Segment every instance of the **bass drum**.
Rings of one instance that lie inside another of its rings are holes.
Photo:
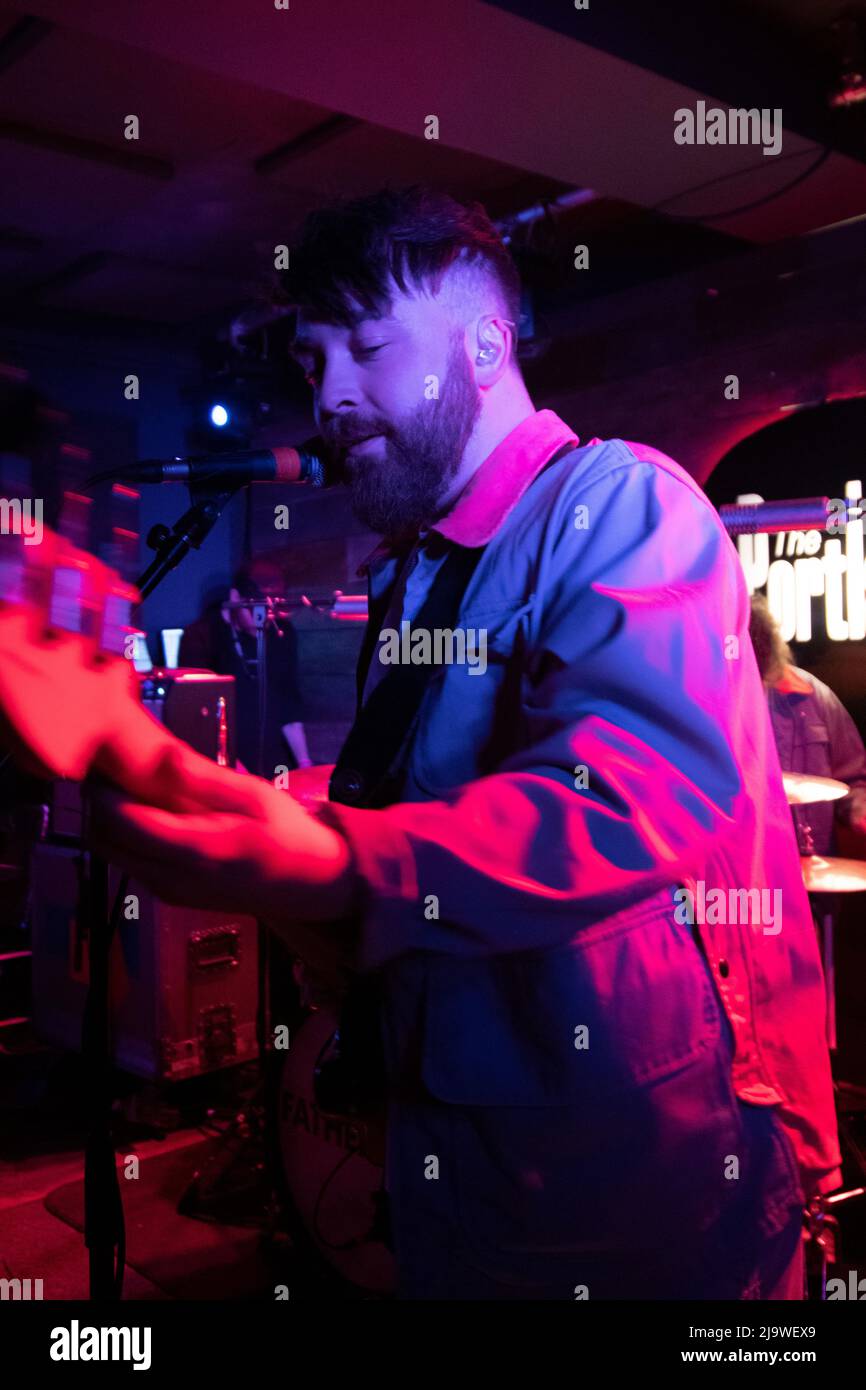
[[[318,1057],[338,1027],[337,1014],[329,1007],[320,1007],[308,1014],[295,1034],[287,1054],[280,1083],[278,1125],[283,1174],[294,1208],[318,1254],[350,1284],[370,1294],[385,1295],[393,1291],[395,1283],[395,1259],[384,1242],[385,1227],[382,1191],[383,1166],[368,1156],[372,1148],[365,1141],[365,1127],[343,1118],[328,1117],[318,1109],[314,1094],[314,1075]]]

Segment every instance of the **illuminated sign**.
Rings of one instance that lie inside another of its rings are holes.
[[[766,588],[767,603],[785,641],[808,642],[813,638],[813,603],[823,598],[824,629],[828,638],[835,641],[854,641],[866,638],[866,568],[864,564],[864,524],[862,518],[840,522],[830,509],[825,529],[738,536],[737,546],[750,593]],[[861,503],[862,485],[859,480],[846,483],[844,494],[849,503]],[[751,494],[737,497],[738,504],[762,503],[764,498]],[[837,503],[836,516],[842,510]]]

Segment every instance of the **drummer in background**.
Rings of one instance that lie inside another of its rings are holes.
[[[836,853],[836,824],[842,824],[866,837],[866,749],[854,722],[832,689],[812,674],[796,666],[763,595],[752,594],[750,632],[760,673],[766,688],[770,714],[782,771],[832,778],[847,784],[852,791],[842,799],[792,807],[801,853],[811,852],[825,857]],[[807,847],[803,831],[807,824],[812,833],[812,848]]]
[[[182,667],[199,667],[236,678],[237,757],[247,772],[257,772],[258,744],[257,643],[253,604],[282,589],[281,576],[255,564],[241,568],[218,612],[211,611],[185,629],[181,643],[179,660]],[[311,767],[303,721],[303,709],[298,680],[297,639],[293,625],[282,617],[279,623],[269,622],[266,631],[267,693],[262,775],[271,781],[279,768]]]

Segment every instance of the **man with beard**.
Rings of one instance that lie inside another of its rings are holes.
[[[482,208],[417,188],[388,191],[310,216],[293,251],[283,290],[297,312],[294,352],[311,385],[318,429],[343,462],[358,515],[385,538],[367,564],[371,615],[360,662],[358,713],[331,780],[330,801],[314,816],[180,750],[167,759],[174,775],[103,797],[99,840],[109,855],[172,900],[255,911],[312,961],[349,970],[354,1008],[342,1038],[359,1099],[374,1104],[377,1087],[356,1061],[362,1043],[372,1064],[379,1042],[388,1110],[386,1177],[402,1297],[431,1299],[800,1298],[802,1202],[840,1181],[819,963],[761,684],[748,638],[749,603],[735,551],[702,491],[670,458],[642,445],[579,439],[552,411],[534,409],[515,354],[520,289],[513,263]],[[483,678],[457,662],[432,670],[376,660],[378,632],[408,622],[421,630],[484,628],[488,651]],[[711,911],[682,916],[682,902],[781,889],[785,929]]]

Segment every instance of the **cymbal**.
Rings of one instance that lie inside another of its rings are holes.
[[[838,857],[826,858],[816,855],[801,857],[801,867],[805,886],[809,893],[866,891],[866,862],[860,860]]]
[[[850,787],[843,782],[810,774],[783,772],[782,779],[788,803],[798,805],[830,801],[841,798],[849,793]]]

